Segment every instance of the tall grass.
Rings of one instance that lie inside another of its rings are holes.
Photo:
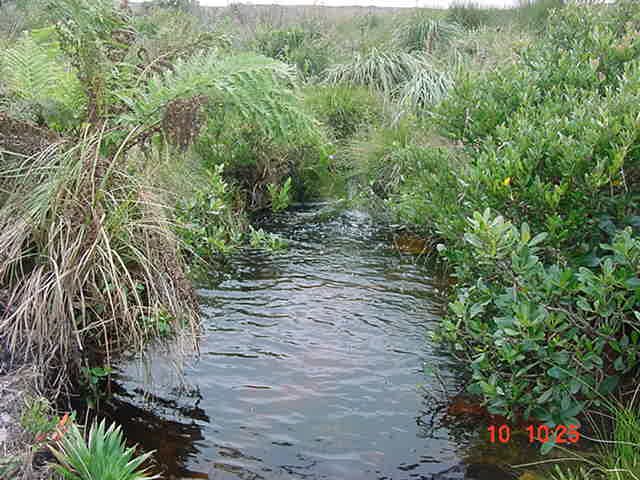
[[[444,99],[448,91],[453,85],[453,79],[449,73],[445,72],[440,72],[432,68],[423,68],[412,77],[402,88],[400,92],[400,104],[407,105],[418,109],[422,109],[435,104]]]
[[[410,80],[423,68],[423,60],[416,56],[402,51],[384,51],[374,47],[364,54],[356,53],[353,59],[345,63],[335,65],[327,70],[326,81],[331,84],[343,83],[353,85],[366,86],[374,90],[390,95],[397,91],[398,87]]]
[[[458,24],[464,28],[470,30],[475,30],[488,23],[489,19],[489,14],[487,10],[482,8],[478,3],[471,1],[455,0],[449,8],[447,16],[447,20]]]
[[[15,159],[4,164],[0,174],[0,183],[7,192],[0,210],[0,282],[9,292],[9,314],[0,319],[0,332],[14,354],[23,354],[52,375],[51,385],[62,387],[87,353],[98,350],[105,354],[109,363],[112,352],[123,349],[141,347],[150,334],[149,327],[158,318],[168,321],[176,332],[186,325],[195,334],[196,318],[190,284],[185,277],[172,228],[154,190],[142,182],[128,159],[121,151],[108,158],[101,156],[102,134],[87,135],[70,148],[54,145],[32,157],[9,157]]]
[[[418,13],[400,22],[394,33],[394,39],[396,44],[401,48],[410,52],[423,51],[432,52],[439,46],[445,46],[461,33],[461,28],[456,24],[445,20],[439,19],[420,13]]]

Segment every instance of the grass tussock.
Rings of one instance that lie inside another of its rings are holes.
[[[88,351],[99,350],[106,354],[108,361],[112,352],[143,345],[155,320],[161,318],[176,328],[186,325],[195,330],[195,309],[190,286],[184,275],[176,240],[162,206],[153,190],[128,170],[124,154],[105,159],[100,152],[102,137],[98,134],[85,136],[79,144],[67,150],[53,146],[37,155],[6,162],[0,174],[6,197],[0,212],[0,281],[8,290],[8,313],[0,321],[0,330],[13,355],[22,354],[55,375],[51,385],[61,387]]]

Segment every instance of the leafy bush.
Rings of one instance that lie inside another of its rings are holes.
[[[382,113],[379,99],[365,88],[338,85],[336,86],[315,86],[307,90],[305,97],[306,102],[319,120],[330,128],[334,138],[339,141],[343,141],[353,136],[363,126],[374,124],[381,120]]]
[[[639,366],[640,336],[636,328],[640,288],[640,239],[633,237],[629,229],[618,233],[611,244],[601,245],[605,252],[594,269],[568,267],[561,264],[544,265],[539,254],[547,234],[532,236],[526,223],[518,228],[500,216],[494,218],[488,210],[483,214],[475,213],[465,233],[465,241],[469,246],[468,259],[458,269],[459,284],[456,300],[450,304],[450,314],[442,325],[441,335],[470,362],[473,374],[470,391],[483,396],[491,411],[513,417],[519,414],[555,424],[579,424],[575,417],[584,409],[587,401],[612,392],[618,384],[621,376]]]
[[[291,202],[291,177],[288,177],[281,187],[275,184],[270,184],[267,186],[269,195],[271,199],[271,208],[274,213],[276,213],[287,209]]]
[[[638,166],[636,143],[638,139],[634,119],[638,113],[638,45],[628,34],[636,27],[628,19],[634,17],[614,10],[567,8],[552,19],[548,35],[541,43],[523,51],[520,63],[506,66],[493,74],[461,77],[449,96],[439,107],[437,120],[444,132],[452,138],[461,140],[476,149],[474,167],[469,174],[469,195],[475,198],[478,208],[491,207],[511,218],[525,218],[533,229],[549,231],[549,245],[555,249],[565,249],[566,255],[584,255],[610,236],[603,224],[620,228],[632,223],[637,195],[634,179]],[[595,25],[607,25],[594,34]],[[625,21],[623,29],[617,27],[619,21]]]
[[[243,219],[233,208],[235,203],[233,195],[223,177],[224,163],[205,170],[202,181],[188,197],[178,201],[175,211],[176,230],[182,241],[190,252],[204,259],[208,259],[212,256],[231,252],[240,244],[242,230],[244,230]]]
[[[140,469],[143,463],[149,459],[153,451],[136,457],[134,447],[127,448],[124,442],[121,428],[114,423],[107,428],[104,419],[99,424],[94,423],[91,427],[86,442],[76,423],[71,423],[68,429],[57,443],[56,447],[51,447],[52,452],[59,463],[52,466],[65,480],[151,480],[161,477],[157,475],[147,475],[147,469]]]

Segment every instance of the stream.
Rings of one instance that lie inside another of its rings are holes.
[[[290,246],[282,252],[246,251],[231,257],[232,272],[214,287],[198,289],[204,332],[199,355],[189,359],[180,372],[168,354],[150,351],[144,362],[136,359],[120,362],[110,413],[123,426],[126,436],[146,450],[154,450],[166,479],[238,479],[435,480],[499,480],[519,477],[504,465],[532,460],[536,450],[519,440],[506,445],[490,445],[482,418],[452,418],[447,411],[448,397],[463,390],[463,367],[430,340],[427,333],[436,327],[443,312],[445,281],[433,275],[418,257],[399,253],[394,249],[388,231],[374,223],[366,214],[356,211],[324,216],[322,206],[301,206],[272,218],[264,228],[288,240]]]

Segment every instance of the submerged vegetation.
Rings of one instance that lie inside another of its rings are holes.
[[[108,372],[114,356],[126,351],[142,351],[149,342],[183,335],[195,347],[200,329],[189,268],[246,247],[280,250],[286,243],[250,225],[253,213],[284,211],[294,202],[352,194],[351,202],[366,205],[425,238],[430,256],[439,258],[456,278],[447,312],[434,336],[469,365],[469,390],[494,413],[514,421],[530,419],[553,425],[579,424],[585,415],[619,397],[640,367],[640,248],[638,204],[640,89],[640,5],[626,0],[607,5],[552,1],[525,2],[516,9],[488,10],[471,3],[457,3],[446,12],[412,8],[406,12],[330,19],[321,15],[282,19],[267,9],[208,9],[189,2],[166,2],[152,6],[120,7],[110,0],[35,0],[0,4],[0,352],[6,348],[14,362],[37,364],[41,386],[60,394],[92,369]],[[614,407],[614,443],[602,455],[601,468],[556,471],[557,478],[615,478],[633,478],[638,469],[638,419],[634,409]],[[124,449],[119,429],[102,424],[91,428],[88,445],[74,425],[55,452],[64,478],[95,478],[82,470],[94,448],[105,448],[105,457],[123,458],[131,479],[142,462]],[[29,414],[45,405],[32,400],[22,418],[39,430],[41,421]]]

